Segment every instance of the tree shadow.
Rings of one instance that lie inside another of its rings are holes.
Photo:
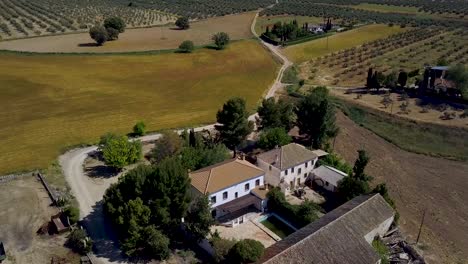
[[[93,252],[96,257],[108,259],[111,262],[126,262],[126,258],[123,254],[119,247],[118,236],[113,232],[112,225],[108,219],[104,217],[103,206],[103,201],[101,200],[94,205],[90,214],[86,216],[81,220],[81,224],[86,228],[88,235],[92,238],[93,242]]]
[[[104,165],[96,165],[96,166],[85,168],[85,172],[88,177],[95,178],[110,178],[115,176],[120,172],[114,168]]]
[[[82,43],[78,44],[78,47],[96,47],[100,46],[98,44],[93,42],[94,43]]]

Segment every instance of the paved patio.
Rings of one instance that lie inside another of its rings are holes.
[[[239,240],[244,239],[254,239],[262,243],[265,247],[269,247],[277,241],[273,237],[256,225],[253,221],[260,216],[260,213],[251,213],[246,216],[246,221],[243,223],[235,227],[229,227],[217,225],[211,227],[211,232],[217,230],[222,238]]]

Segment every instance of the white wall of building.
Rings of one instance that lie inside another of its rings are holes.
[[[260,159],[257,160],[257,166],[266,171],[265,178],[266,183],[274,186],[278,186],[282,178],[289,186],[292,180],[293,184],[292,189],[296,187],[298,183],[299,178],[299,184],[303,184],[309,175],[311,171],[315,168],[318,158],[299,164],[295,166],[282,171],[275,167],[267,163]],[[307,167],[305,166],[307,162]]]
[[[311,171],[314,169],[318,159],[313,159],[315,160],[308,161],[282,171],[281,172],[281,178],[284,179],[285,184],[286,182],[290,187],[290,189],[294,189],[305,182]]]
[[[262,175],[257,177],[234,185],[209,195],[210,202],[212,201],[212,197],[216,197],[216,201],[215,203],[211,203],[211,208],[214,208],[223,204],[227,203],[236,199],[235,193],[237,192],[237,198],[250,194],[251,190],[257,187],[256,182],[258,179],[259,181],[259,185],[257,186],[263,186],[264,184],[264,175]],[[223,193],[227,191],[227,198],[223,200]],[[245,186],[247,184],[249,184],[249,187],[246,191]]]

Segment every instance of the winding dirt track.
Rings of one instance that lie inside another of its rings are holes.
[[[105,191],[112,182],[116,182],[118,177],[110,181],[106,181],[105,186],[100,186],[94,190],[92,181],[85,174],[83,166],[84,162],[88,155],[96,150],[97,146],[82,148],[72,150],[65,153],[59,157],[59,161],[66,179],[70,187],[72,192],[79,204],[80,216],[89,234],[93,239],[95,243],[95,252],[91,256],[96,263],[126,263],[117,245],[115,244],[112,233],[104,221],[101,202]],[[276,47],[262,41],[263,45],[282,61],[282,65],[274,82],[263,98],[269,98],[274,96],[277,90],[283,87],[281,80],[285,69],[292,64]],[[142,142],[153,141],[159,139],[160,134],[152,134],[139,138]],[[195,131],[210,130],[214,128],[214,124],[196,128]],[[258,14],[257,13],[251,25],[252,34],[257,37],[254,28]],[[255,120],[257,113],[249,116],[249,120]]]

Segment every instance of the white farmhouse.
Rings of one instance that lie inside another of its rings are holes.
[[[310,176],[310,179],[316,184],[324,188],[329,191],[334,192],[336,191],[338,186],[338,182],[342,180],[344,177],[348,176],[346,173],[339,170],[329,166],[323,165],[313,170]]]
[[[266,183],[275,186],[284,186],[287,191],[293,190],[303,184],[308,177],[310,173],[314,168],[318,159],[318,155],[312,151],[307,149],[303,146],[295,143],[293,143],[268,151],[257,156],[257,165],[266,172],[265,177]]]
[[[211,203],[212,213],[213,217],[219,220],[222,218],[226,221],[241,217],[251,210],[263,210],[265,204],[264,197],[260,197],[259,193],[265,192],[263,189],[265,172],[261,169],[250,163],[241,159],[232,159],[189,173],[191,181],[193,195],[208,195]]]

